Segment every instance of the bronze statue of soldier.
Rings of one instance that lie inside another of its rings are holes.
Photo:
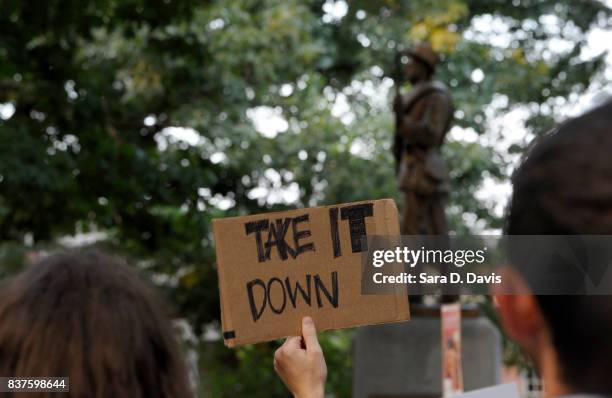
[[[403,78],[412,83],[412,91],[402,95],[399,90],[401,82],[396,82],[397,92],[394,102],[396,121],[395,141],[393,150],[397,166],[398,186],[403,194],[403,213],[401,229],[403,235],[448,235],[448,228],[443,205],[449,189],[447,170],[440,153],[440,148],[451,123],[453,112],[451,96],[447,88],[442,84],[432,79],[436,67],[439,61],[438,55],[426,44],[421,44],[402,54],[405,61],[402,65]]]
[[[397,94],[394,101],[394,109],[396,117],[396,128],[393,152],[396,160],[398,187],[402,193],[403,199],[401,231],[403,235],[435,235],[439,237],[436,241],[438,245],[448,246],[448,226],[445,214],[445,203],[449,188],[448,174],[440,150],[453,117],[452,99],[448,90],[442,83],[433,80],[435,69],[439,61],[439,56],[424,42],[403,53],[398,54],[406,61],[400,64],[402,77],[396,83]],[[414,293],[410,298],[412,304],[421,303],[424,292],[420,290],[420,283],[413,285]],[[412,84],[412,90],[402,96],[400,89],[403,78]],[[459,297],[446,291],[441,298],[442,302],[453,302]],[[441,274],[448,275],[450,268],[442,263],[438,268]]]

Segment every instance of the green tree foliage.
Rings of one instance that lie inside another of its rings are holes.
[[[210,220],[214,218],[293,207],[396,196],[393,161],[389,151],[392,134],[392,117],[389,107],[396,51],[416,40],[429,39],[446,57],[437,77],[451,86],[457,111],[456,124],[482,138],[492,133],[491,120],[520,106],[529,110],[527,129],[534,134],[543,131],[559,116],[556,103],[602,80],[603,56],[581,57],[589,29],[610,26],[609,10],[599,1],[497,0],[429,0],[420,2],[401,0],[334,2],[283,0],[235,0],[204,2],[184,0],[52,0],[40,5],[17,0],[1,0],[0,5],[0,103],[4,112],[0,122],[0,240],[14,249],[1,273],[16,269],[23,242],[40,246],[57,243],[60,237],[78,232],[103,231],[107,244],[129,256],[156,280],[172,300],[177,316],[186,318],[200,337],[206,326],[218,323],[219,307]],[[469,231],[477,219],[483,229],[502,226],[491,205],[474,198],[484,179],[507,179],[508,159],[489,142],[449,139],[444,152],[452,170],[453,186],[448,213],[456,232]],[[222,348],[219,342],[201,342],[202,384],[216,396],[282,396],[285,391],[271,372],[272,343],[232,351]],[[337,396],[350,396],[350,335],[341,332],[328,334],[324,341],[330,364],[330,390]],[[564,50],[555,52],[547,48],[553,39],[568,44]],[[474,28],[475,20],[494,29],[482,34]],[[257,122],[280,131],[258,132]]]

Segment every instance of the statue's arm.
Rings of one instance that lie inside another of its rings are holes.
[[[427,95],[424,114],[420,120],[415,120],[404,114],[401,124],[400,132],[402,136],[408,144],[416,144],[427,147],[436,146],[439,142],[444,133],[449,111],[450,113],[450,105],[447,96],[441,93],[435,93],[428,96]]]

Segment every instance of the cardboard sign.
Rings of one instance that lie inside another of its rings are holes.
[[[519,398],[519,393],[517,387],[515,383],[508,383],[504,384],[495,386],[472,391],[464,394],[455,395],[454,398],[489,398],[493,397],[498,398]]]
[[[459,303],[454,303],[450,304],[444,304],[441,306],[442,362],[442,375],[443,397],[450,397],[463,392],[463,380],[461,356],[462,349],[461,328],[461,307]]]
[[[371,201],[213,220],[220,288],[223,336],[227,346],[268,341],[292,335],[300,335],[302,316],[311,315],[319,331],[363,325],[409,320],[408,298],[405,285],[399,285],[394,295],[361,295],[362,253],[367,250],[366,235],[400,235],[397,209],[392,199]]]

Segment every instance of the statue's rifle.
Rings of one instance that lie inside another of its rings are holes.
[[[396,172],[398,171],[403,147],[403,140],[399,131],[402,111],[401,106],[397,107],[394,99],[395,123],[395,132],[393,148],[393,152],[396,162]],[[395,56],[394,80],[395,92],[395,99],[401,99],[401,88],[403,80],[403,70],[402,57],[405,56],[405,52],[399,49]]]

